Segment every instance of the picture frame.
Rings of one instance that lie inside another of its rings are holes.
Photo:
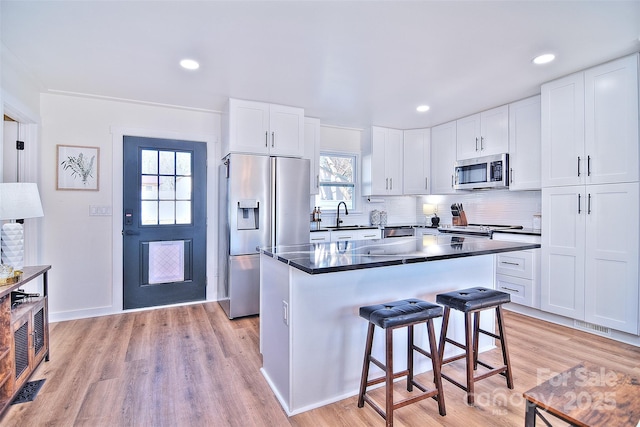
[[[58,144],[56,147],[57,154],[56,159],[56,190],[76,190],[99,191],[99,157],[100,151],[99,147],[62,145]]]

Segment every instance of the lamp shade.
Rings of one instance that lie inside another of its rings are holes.
[[[0,220],[13,220],[39,217],[43,217],[43,211],[38,190],[36,183],[0,183]]]

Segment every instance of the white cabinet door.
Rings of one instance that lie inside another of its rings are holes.
[[[310,237],[309,242],[312,243],[318,243],[327,242],[331,241],[331,232],[329,231],[317,231],[313,232],[310,232]]]
[[[319,168],[320,146],[320,119],[305,117],[304,136],[304,155],[303,157],[310,160],[310,194],[319,194]]]
[[[509,190],[539,190],[541,186],[541,110],[540,95],[509,104]]]
[[[584,80],[583,73],[577,73],[542,85],[541,90],[542,114],[541,121],[542,137],[541,141],[542,147],[542,187],[583,184],[586,173],[586,160],[584,154]]]
[[[258,102],[233,99],[229,99],[227,123],[228,128],[223,147],[223,156],[231,152],[262,154],[269,154],[269,104]]]
[[[402,179],[403,175],[403,132],[400,130],[392,129],[388,129],[385,147],[385,174],[388,178],[388,190],[387,194],[392,195],[402,195],[403,185]]]
[[[638,255],[640,247],[639,240],[640,232],[638,221],[640,214],[640,183],[632,183],[593,185],[587,186],[586,245],[585,321],[638,335]]]
[[[457,159],[460,160],[478,157],[488,155],[500,154],[508,152],[509,145],[509,118],[508,113],[509,109],[508,105],[505,105],[457,120]]]
[[[301,157],[304,152],[304,111],[300,108],[270,104],[270,154],[278,156]]]
[[[430,129],[416,129],[404,131],[403,153],[404,157],[403,166],[404,171],[403,176],[403,194],[408,195],[425,195],[430,194]]]
[[[302,157],[304,150],[304,112],[302,108],[283,106],[259,102],[234,99],[229,99],[228,108],[225,112],[224,123],[222,154],[224,156],[231,152],[294,157]]]
[[[585,311],[585,284],[584,280],[585,268],[585,227],[587,212],[587,203],[584,186],[542,188],[542,197],[543,221],[542,227],[541,294],[541,309],[550,312],[576,319],[583,319]]]
[[[626,182],[638,181],[639,177],[638,110],[638,55],[632,55],[589,69],[585,71],[585,126],[586,184]]]
[[[453,187],[453,178],[454,166],[456,159],[456,121],[447,123],[431,128],[431,154],[430,158],[431,170],[431,194],[452,194],[456,192]]]
[[[363,193],[366,195],[402,195],[402,189],[403,133],[399,130],[373,126],[370,131],[365,137],[365,145],[363,160]]]
[[[506,153],[509,149],[509,106],[505,105],[482,112],[480,115],[481,130],[480,135],[480,153],[482,156]]]
[[[480,147],[481,125],[481,117],[480,113],[457,120],[456,123],[456,158],[459,160],[479,157],[481,154]]]

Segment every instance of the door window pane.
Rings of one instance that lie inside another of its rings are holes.
[[[141,225],[158,225],[158,201],[141,201]]]
[[[176,177],[176,189],[175,198],[178,200],[190,200],[192,191],[191,184],[191,177]]]
[[[191,201],[176,201],[176,224],[191,224]]]
[[[159,199],[164,200],[175,200],[175,176],[160,176]]]
[[[162,175],[175,175],[175,152],[171,151],[160,151],[159,156],[160,154],[159,163],[160,163],[159,168],[159,173]]]
[[[160,201],[158,206],[159,210],[158,217],[158,224],[175,224],[175,201]]]
[[[156,200],[158,197],[158,177],[155,175],[143,175],[141,178],[141,200]]]
[[[176,175],[182,175],[191,176],[191,153],[187,152],[176,152]]]
[[[157,163],[158,165],[158,154],[157,150],[142,150],[141,155],[141,170],[142,174],[157,174],[158,172]]]

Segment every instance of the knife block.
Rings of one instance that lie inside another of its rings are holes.
[[[452,224],[455,226],[467,226],[468,224],[465,212],[464,211],[460,211],[458,216],[456,216],[452,217]]]

